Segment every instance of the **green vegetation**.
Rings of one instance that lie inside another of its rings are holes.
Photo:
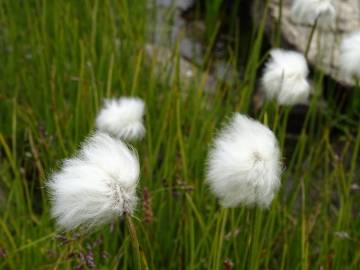
[[[147,105],[145,118],[147,133],[145,139],[136,144],[142,168],[139,192],[140,201],[134,222],[141,248],[142,264],[152,269],[229,269],[232,261],[234,269],[359,269],[360,261],[359,175],[360,129],[358,120],[360,89],[351,89],[352,103],[344,107],[334,83],[324,83],[324,75],[315,69],[313,76],[315,91],[301,131],[297,134],[287,135],[289,110],[270,104],[255,112],[252,107],[252,96],[255,92],[259,73],[264,57],[261,49],[264,37],[264,20],[256,26],[251,36],[251,44],[243,74],[231,88],[219,83],[214,94],[204,92],[205,81],[197,79],[190,85],[183,83],[179,76],[163,76],[155,58],[149,60],[143,48],[146,43],[146,26],[153,21],[143,0],[105,1],[2,1],[0,4],[0,186],[3,191],[0,197],[0,269],[70,269],[78,267],[92,267],[92,262],[100,269],[133,269],[137,263],[129,234],[124,221],[120,219],[92,234],[67,233],[59,235],[49,214],[49,204],[44,186],[47,176],[59,166],[59,161],[75,153],[78,146],[93,129],[95,116],[105,97],[136,95],[144,99]],[[282,178],[282,188],[269,210],[241,207],[223,211],[204,183],[204,165],[208,148],[217,129],[236,110],[268,123],[280,140],[286,169]],[[230,64],[237,66],[236,48],[230,48]],[[171,65],[179,64],[179,53],[174,45]],[[215,3],[207,18],[216,16],[218,7]],[[327,106],[321,103],[326,88]]]

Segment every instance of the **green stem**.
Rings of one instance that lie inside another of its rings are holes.
[[[301,269],[303,270],[307,270],[308,268],[308,257],[307,230],[306,215],[305,206],[306,208],[305,186],[304,179],[302,179],[301,182],[302,202],[301,200]]]
[[[131,218],[130,214],[126,213],[125,216],[127,226],[129,231],[132,244],[136,255],[137,265],[137,269],[142,269],[141,261],[140,248],[140,247],[136,231],[134,224],[132,221],[132,216]]]
[[[221,224],[221,228],[217,236],[218,241],[217,244],[217,248],[215,265],[214,269],[221,269],[221,259],[223,242],[224,242],[225,229],[228,213],[228,208],[222,208],[221,211],[218,224]]]
[[[283,113],[283,123],[281,132],[280,137],[280,148],[283,152],[284,150],[284,149],[287,131],[287,127],[288,119],[291,108],[292,107],[285,107]]]
[[[251,246],[250,261],[250,265],[249,269],[250,269],[254,270],[259,269],[260,257],[261,252],[262,248],[261,238],[262,226],[262,210],[258,208],[254,210],[254,216],[253,229],[251,237]]]
[[[309,57],[308,56],[308,54],[310,50],[311,45],[315,31],[317,27],[318,21],[318,19],[316,19],[312,27],[308,41],[307,46],[305,52],[305,58]]]

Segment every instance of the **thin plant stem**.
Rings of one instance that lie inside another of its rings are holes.
[[[126,222],[130,235],[131,240],[136,256],[137,265],[137,269],[142,269],[140,247],[136,231],[134,224],[132,221],[132,216],[131,218],[130,214],[126,213],[125,216]]]
[[[260,252],[262,248],[261,238],[262,226],[262,221],[263,217],[261,209],[258,208],[253,211],[254,216],[251,240],[252,241],[251,246],[250,260],[250,264],[249,269],[259,269],[259,266]]]
[[[225,229],[228,213],[228,208],[222,208],[221,211],[218,224],[221,224],[221,227],[217,236],[218,241],[217,244],[217,251],[216,255],[215,268],[213,269],[221,269],[220,264],[221,266],[221,259],[223,242],[224,242]]]
[[[308,251],[307,242],[308,242],[307,238],[307,234],[306,213],[305,209],[306,205],[305,188],[304,178],[301,181],[301,198],[302,196],[301,205],[301,269],[305,270],[308,269]]]
[[[291,112],[291,108],[289,105],[287,108],[286,106],[282,112],[283,116],[283,121],[281,129],[280,140],[280,150],[281,148],[283,152],[284,150],[286,137],[287,131],[287,126],[290,110]]]
[[[307,58],[310,50],[311,45],[314,35],[315,31],[317,27],[318,21],[318,19],[316,19],[312,27],[309,37],[305,52],[305,58]]]

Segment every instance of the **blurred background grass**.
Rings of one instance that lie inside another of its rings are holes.
[[[360,266],[359,167],[360,128],[359,123],[359,89],[348,89],[339,94],[339,86],[317,70],[313,70],[314,94],[310,104],[298,118],[297,108],[280,108],[271,102],[261,109],[255,109],[254,96],[268,48],[279,44],[279,33],[267,39],[264,32],[265,12],[262,21],[252,24],[246,14],[247,1],[233,1],[232,12],[220,0],[199,3],[189,15],[205,22],[203,57],[191,82],[187,83],[181,75],[181,56],[177,41],[167,47],[171,57],[159,62],[162,53],[148,55],[146,47],[160,28],[154,28],[158,10],[146,0],[62,1],[1,1],[0,6],[0,218],[0,269],[78,269],[95,267],[101,269],[134,269],[133,251],[123,220],[118,220],[89,236],[76,233],[58,234],[49,214],[49,204],[44,187],[45,178],[59,166],[59,161],[75,153],[80,143],[92,131],[95,117],[103,98],[130,95],[140,96],[146,103],[146,138],[136,144],[142,168],[139,192],[140,202],[135,223],[142,251],[150,269],[356,269]],[[280,139],[286,168],[282,180],[282,189],[269,210],[241,207],[230,210],[226,225],[221,223],[221,209],[204,184],[204,164],[208,148],[217,129],[234,111],[249,114],[263,122],[266,114],[268,124]],[[231,84],[221,81],[212,84],[213,91],[207,91],[209,74],[215,61],[218,39],[229,37],[224,46],[226,63],[233,69],[240,71]]]

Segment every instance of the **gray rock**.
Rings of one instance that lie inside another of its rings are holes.
[[[156,0],[156,5],[158,6],[171,7],[173,6],[182,10],[185,10],[189,8],[193,5],[194,1],[195,0]]]

